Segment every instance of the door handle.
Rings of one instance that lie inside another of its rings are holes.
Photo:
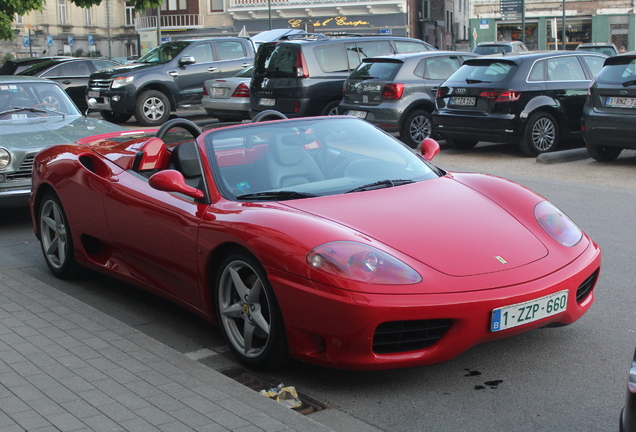
[[[70,85],[72,81],[66,80],[64,81],[62,81],[62,83],[68,85],[69,83]]]
[[[248,67],[253,65],[249,63],[244,63],[240,66],[243,68],[244,68]]]
[[[210,72],[214,72],[218,71],[218,68],[214,67],[209,67],[208,70]]]

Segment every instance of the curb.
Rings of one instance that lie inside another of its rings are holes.
[[[537,156],[536,161],[538,163],[547,164],[551,164],[575,161],[587,159],[591,157],[585,148],[579,149],[566,150],[557,152],[548,153],[544,153]]]

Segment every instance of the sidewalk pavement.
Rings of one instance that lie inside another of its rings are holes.
[[[278,431],[324,432],[332,430],[313,420],[281,405],[108,316],[9,265],[12,257],[2,257],[0,268],[0,432],[89,431],[171,431],[235,431],[239,432]]]

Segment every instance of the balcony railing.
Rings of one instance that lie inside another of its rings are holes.
[[[305,5],[328,4],[334,5],[335,4],[344,4],[342,3],[352,4],[361,3],[365,5],[376,3],[387,3],[387,0],[270,0],[270,2],[267,0],[229,0],[229,9],[236,8],[265,7],[271,6],[272,7]]]
[[[204,28],[203,14],[183,14],[181,15],[161,15],[161,30]],[[144,16],[135,18],[135,29],[138,31],[142,31],[153,30],[157,28],[157,16]]]

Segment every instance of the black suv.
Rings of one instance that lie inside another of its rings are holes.
[[[339,102],[342,98],[343,82],[364,58],[397,53],[429,51],[436,49],[421,40],[389,36],[343,37],[332,37],[314,34],[289,35],[279,41],[261,44],[256,55],[254,72],[250,89],[250,115],[253,116],[259,112],[274,109],[290,117],[298,117],[337,114]]]
[[[589,89],[588,97],[583,110],[583,134],[589,154],[595,159],[601,161],[608,161],[616,159],[624,148],[636,149],[636,52],[629,53],[608,58],[604,61],[604,66],[595,79]]]
[[[435,98],[437,87],[441,84],[460,67],[466,58],[476,57],[476,54],[445,51],[429,51],[427,52],[403,54],[366,58],[344,83],[344,95],[339,107],[339,114],[351,115],[362,118],[388,132],[399,132],[401,140],[414,149],[432,134],[431,114],[435,108]]]
[[[124,122],[134,115],[139,123],[149,126],[160,125],[168,119],[171,111],[181,107],[200,105],[203,94],[203,83],[209,79],[234,76],[241,70],[252,65],[254,57],[253,45],[248,39],[227,37],[167,42],[155,48],[140,58],[135,63],[100,71],[91,75],[86,96],[92,109],[98,109],[104,119],[114,122]]]
[[[462,67],[438,88],[436,99],[437,110],[433,115],[434,131],[439,132],[449,144],[462,149],[472,148],[480,141],[500,143],[518,143],[524,154],[533,156],[556,149],[562,139],[581,138],[581,117],[590,82],[601,69],[606,56],[594,53],[567,51],[552,51],[478,57],[466,60]]]

